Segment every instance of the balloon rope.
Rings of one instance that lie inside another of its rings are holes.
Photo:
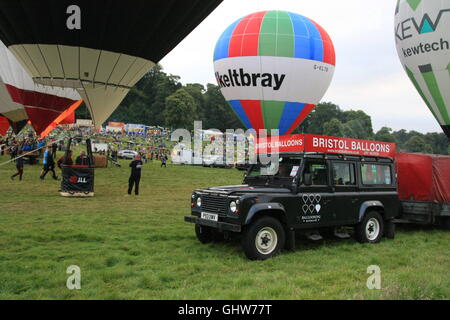
[[[30,151],[13,159],[12,159],[0,164],[0,167],[9,163],[16,161],[16,160],[26,156],[40,150],[49,146],[50,145],[46,145],[46,146],[41,147],[37,149]],[[58,140],[53,142],[59,142],[64,140],[66,139],[62,139]]]

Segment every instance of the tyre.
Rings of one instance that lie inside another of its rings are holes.
[[[271,217],[262,217],[251,224],[245,231],[242,240],[242,247],[248,259],[253,260],[265,260],[272,257],[280,252],[285,245],[285,241],[286,237],[284,229],[280,222],[276,219]]]
[[[358,242],[365,243],[376,243],[380,242],[383,235],[384,229],[384,225],[382,216],[376,211],[371,211],[366,213],[362,221],[356,226],[355,231],[355,237]]]
[[[446,217],[448,218],[443,218],[442,222],[441,225],[442,223],[442,227],[445,231],[446,230],[450,231],[450,218]]]
[[[196,224],[195,227],[195,231],[197,239],[203,244],[206,244],[211,242],[214,240],[214,236],[213,229],[209,227],[203,226]]]
[[[392,219],[387,221],[385,221],[385,225],[384,236],[389,239],[394,239],[395,237],[395,224]]]

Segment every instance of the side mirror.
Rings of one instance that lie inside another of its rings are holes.
[[[304,185],[309,186],[313,185],[312,184],[312,175],[309,173],[305,173],[304,176]]]

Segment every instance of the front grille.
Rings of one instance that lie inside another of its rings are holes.
[[[219,214],[220,215],[226,215],[228,211],[228,199],[225,197],[207,195],[203,195],[202,197],[201,195],[202,200],[202,204],[201,209],[206,212]]]

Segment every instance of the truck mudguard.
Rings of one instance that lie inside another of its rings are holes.
[[[286,211],[284,207],[284,206],[279,203],[259,203],[261,204],[256,204],[251,207],[245,221],[245,225],[249,224],[253,218],[258,212],[270,210],[275,211],[281,211],[283,214],[283,219],[285,216]]]
[[[370,200],[372,201],[367,201],[362,204],[360,208],[358,221],[360,222],[363,220],[364,216],[364,215],[369,208],[376,207],[380,207],[384,209],[384,206],[380,201],[376,200]]]

